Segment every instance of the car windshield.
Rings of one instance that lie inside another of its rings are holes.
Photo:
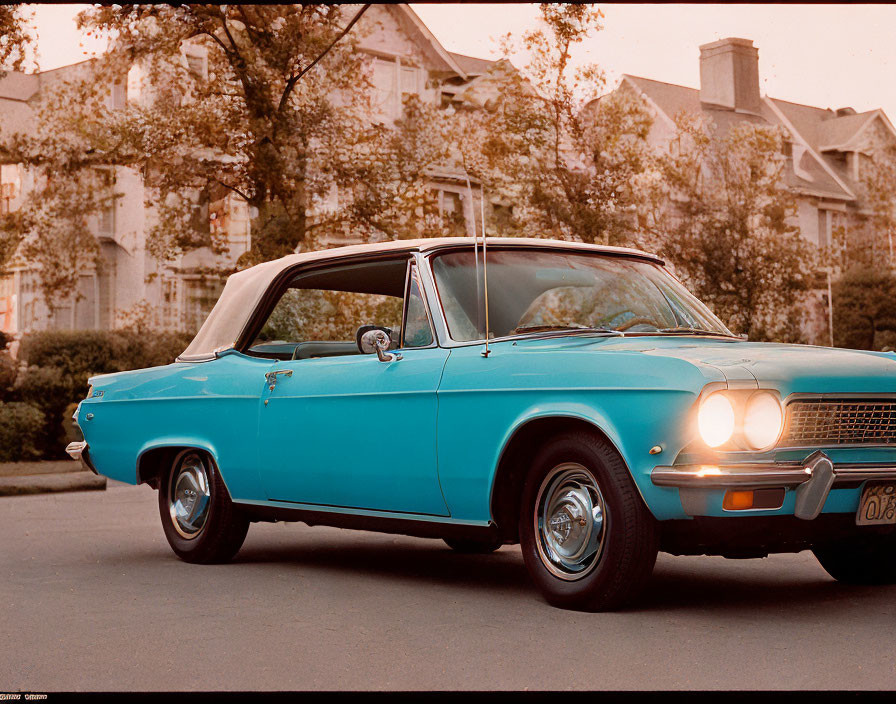
[[[646,261],[610,255],[512,249],[490,249],[488,255],[489,338],[545,332],[585,331],[666,334],[692,334],[700,332],[727,335],[732,334],[708,308],[692,295],[661,266]],[[484,340],[483,279],[481,261],[477,262],[472,250],[439,254],[432,259],[432,268],[451,337],[457,341]]]

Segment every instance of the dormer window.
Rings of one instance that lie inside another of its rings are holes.
[[[423,72],[421,68],[410,64],[397,57],[393,58],[377,57],[373,59],[373,81],[377,96],[377,101],[380,112],[383,117],[392,120],[398,119],[402,115],[404,97],[409,94],[420,94],[423,88]]]

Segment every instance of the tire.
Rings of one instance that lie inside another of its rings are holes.
[[[883,585],[896,583],[896,534],[858,538],[813,548],[813,552],[821,565],[831,577],[844,584],[863,585]]]
[[[546,443],[536,455],[523,488],[519,524],[520,543],[525,563],[533,581],[550,604],[562,608],[589,611],[613,610],[632,602],[644,588],[652,572],[658,552],[658,525],[642,500],[621,457],[607,441],[593,434],[577,432],[559,436]]]
[[[455,552],[466,554],[487,554],[492,553],[499,549],[503,543],[500,539],[495,539],[489,542],[473,540],[450,538],[443,538],[444,542]]]
[[[250,522],[235,509],[213,460],[207,453],[191,449],[179,452],[160,483],[158,502],[164,532],[169,544],[176,555],[186,562],[202,564],[226,563],[235,556],[244,542]]]

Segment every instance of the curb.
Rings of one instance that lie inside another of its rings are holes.
[[[52,474],[0,477],[0,496],[30,495],[35,494],[82,491],[105,490],[107,485],[106,477],[96,475],[88,471],[79,471],[57,474]]]

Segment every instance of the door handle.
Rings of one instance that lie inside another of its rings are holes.
[[[286,377],[290,377],[294,374],[292,370],[276,370],[265,373],[265,378],[271,392],[275,387],[277,379],[277,375],[283,375]]]

